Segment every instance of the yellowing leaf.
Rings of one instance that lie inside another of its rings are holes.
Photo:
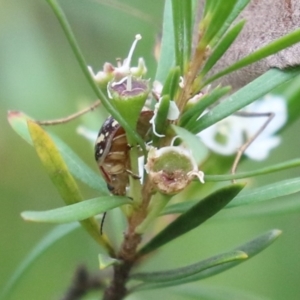
[[[28,120],[27,122],[29,131],[35,148],[40,159],[53,183],[64,201],[67,205],[77,203],[83,200],[82,196],[74,179],[70,173],[65,163],[56,146],[50,137],[39,125],[32,121]],[[96,241],[106,248],[109,252],[113,252],[109,242],[105,236],[100,234],[99,226],[94,217],[81,221],[82,225]]]

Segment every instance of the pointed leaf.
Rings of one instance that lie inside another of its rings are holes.
[[[225,271],[239,264],[246,260],[239,260],[227,263],[209,268],[196,274],[178,280],[162,282],[158,283],[145,283],[138,286],[133,289],[136,291],[140,290],[153,289],[164,288],[170,286],[178,285],[187,283],[207,278],[215,275]],[[248,255],[248,259],[254,256],[263,250],[267,247],[273,242],[274,242],[281,233],[281,231],[275,229],[263,234],[252,240],[236,248],[232,251],[240,251],[244,252]]]
[[[218,33],[219,33],[223,25],[227,19],[231,14],[238,0],[228,0],[226,1],[210,1],[215,3],[211,4],[207,10],[203,23],[203,25],[205,28],[203,36],[201,39],[199,47],[204,47],[210,44],[214,37],[218,36],[219,37]]]
[[[260,60],[271,55],[276,53],[297,43],[300,42],[300,29],[298,29],[276,40],[254,52],[240,60],[224,70],[215,75],[207,80],[204,85],[205,85],[225,75],[244,67]]]
[[[220,103],[220,104],[213,108],[199,119],[197,125],[194,129],[194,132],[199,132],[230,115],[246,106],[264,95],[268,92],[281,84],[290,80],[296,76],[300,74],[300,68],[295,68],[290,70],[284,70],[272,69],[268,71],[264,74],[253,81]]]
[[[254,189],[250,190],[243,190],[240,194],[236,196],[234,200],[225,207],[230,208],[242,205],[251,204],[272,199],[296,193],[300,191],[300,177],[297,178],[289,179]]]
[[[300,178],[293,178],[257,188],[255,189],[245,189],[232,200],[225,208],[233,208],[239,206],[246,205],[269,200],[288,195],[300,192]],[[161,215],[174,214],[179,214],[184,213],[197,203],[194,201],[185,201],[187,202],[178,203],[171,205],[167,207],[162,211]],[[293,205],[297,211],[299,206],[295,203],[288,203],[285,199],[280,207],[283,213],[289,211],[293,211],[292,209]],[[269,206],[270,213],[277,211],[280,213],[277,208],[275,211],[273,206],[271,209]],[[240,212],[243,216],[245,217],[244,213]],[[234,217],[231,213],[229,217]],[[242,216],[238,215],[236,217],[240,218]],[[263,215],[263,211],[261,211],[261,215]],[[225,216],[222,215],[222,220]],[[246,213],[248,216],[248,210]]]
[[[163,90],[162,91],[161,96],[169,95],[170,99],[173,100],[177,91],[179,87],[180,78],[181,72],[180,74],[180,69],[177,65],[177,67],[175,67],[170,70],[165,82],[163,86]]]
[[[158,65],[155,77],[155,79],[163,83],[166,79],[168,73],[171,68],[174,67],[175,59],[174,35],[173,24],[173,17],[171,0],[166,0],[165,3],[163,19],[163,27],[162,25],[163,30],[162,34],[161,51]]]
[[[247,254],[241,251],[234,251],[212,257],[194,264],[184,267],[166,271],[146,273],[140,273],[132,274],[129,278],[139,280],[146,282],[155,282],[176,281],[182,279],[184,279],[189,276],[196,274],[206,269],[219,265],[237,260],[243,260],[248,258]]]
[[[184,214],[183,214],[170,224],[163,230],[151,240],[139,251],[139,255],[143,255],[148,253],[156,249],[172,240],[193,229],[197,227],[215,214],[225,206],[243,189],[244,185],[238,184],[233,184],[217,191],[211,194],[205,198],[200,201]]]
[[[164,135],[165,132],[167,128],[166,123],[167,118],[170,105],[170,97],[167,95],[163,96],[162,96],[160,100],[160,104],[156,115],[155,122],[155,129],[156,133]],[[156,146],[160,139],[154,132],[153,134],[153,144]]]
[[[31,137],[37,153],[47,172],[50,178],[57,189],[60,195],[67,205],[79,202],[83,200],[76,183],[69,171],[64,161],[50,137],[41,127],[28,119],[28,126]],[[100,234],[98,227],[98,224],[94,218],[90,218],[80,222],[82,225],[94,239],[107,249],[110,253],[114,253],[108,241],[106,236]]]
[[[246,172],[242,172],[237,174],[231,175],[205,175],[205,181],[209,182],[228,181],[226,180],[240,179],[257,176],[260,175],[264,175],[270,173],[281,171],[286,169],[298,167],[300,166],[300,159],[294,159],[285,162],[273,165],[259,169],[252,171]]]
[[[184,70],[185,47],[185,35],[184,26],[185,22],[184,17],[184,12],[183,3],[186,1],[176,0],[172,0],[173,23],[174,40],[175,50],[175,62],[176,66],[180,66],[181,74],[183,74]],[[191,0],[186,0],[189,1]]]
[[[122,262],[116,259],[111,257],[104,254],[99,254],[98,257],[99,265],[99,269],[102,270],[103,270],[109,267],[114,265],[119,264]]]
[[[233,9],[223,25],[220,29],[219,31],[212,42],[211,43],[211,47],[215,47],[214,46],[224,34],[228,29],[241,12],[247,6],[250,1],[251,0],[238,0],[235,5]]]
[[[228,222],[228,220],[232,221],[242,219],[241,220],[262,218],[285,215],[287,214],[300,213],[300,202],[298,197],[294,197],[290,199],[283,199],[280,201],[275,201],[269,202],[264,205],[256,205],[245,208],[241,207],[242,208],[234,208],[222,211],[222,213],[213,220],[217,222],[222,221]]]
[[[76,203],[83,200],[75,181],[71,174],[70,174],[66,165],[63,159],[57,149],[54,143],[48,134],[38,125],[32,121],[28,120],[28,126],[29,130],[33,143],[38,155],[44,166],[51,180],[58,190],[59,193],[67,205],[68,204]]]
[[[68,205],[64,207],[54,209],[45,211],[26,211],[21,213],[22,218],[27,221],[39,222],[58,223],[65,223],[77,221],[81,221],[94,216],[98,214],[103,213],[112,209],[132,202],[129,198],[125,197],[116,197],[108,196],[106,197],[102,197],[86,200],[79,203]]]
[[[185,36],[185,60],[188,61],[190,60],[190,57],[192,53],[192,49],[193,31],[193,25],[195,6],[195,1],[193,0],[185,0],[187,1],[182,1],[183,7],[184,22]]]
[[[193,285],[189,285],[188,288],[183,289],[179,287],[180,288],[173,288],[171,292],[175,295],[182,295],[186,299],[190,299],[197,300],[195,299],[216,300],[271,300],[263,296],[254,294],[255,293],[251,291],[239,290],[234,287],[223,287],[214,285],[200,284],[198,283]]]
[[[226,34],[222,40],[221,40],[207,60],[206,64],[205,65],[201,71],[200,76],[203,78],[212,68],[216,63],[223,55],[231,45],[237,37],[243,28],[245,24],[245,20],[242,20],[231,28]]]
[[[103,179],[100,175],[89,168],[65,143],[53,134],[50,134],[54,141],[68,167],[70,171],[76,178],[80,180],[87,185],[96,190],[100,192],[104,195],[109,195],[106,184]],[[31,145],[33,145],[31,137],[29,131],[28,132],[27,120],[31,120],[31,118],[20,112],[14,111],[8,112],[8,120],[10,124],[17,134],[19,134],[25,141]]]

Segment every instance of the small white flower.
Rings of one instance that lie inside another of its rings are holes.
[[[278,136],[274,136],[279,129],[283,127],[286,122],[288,117],[287,112],[286,102],[282,97],[274,95],[266,95],[263,100],[257,101],[250,105],[247,111],[262,112],[271,112],[275,114],[274,118],[271,121],[268,125],[260,134],[255,140],[247,149],[245,153],[248,157],[254,160],[263,160],[267,158],[271,150],[279,145],[282,139]],[[249,137],[253,136],[263,125],[266,119],[262,117],[256,117],[254,118],[247,118],[245,125],[248,138]]]
[[[222,155],[232,155],[237,152],[238,148],[248,139],[254,136],[266,122],[266,117],[244,117],[232,115],[224,119],[199,133],[199,135],[205,145],[211,150]],[[287,113],[286,102],[282,97],[274,95],[268,95],[261,99],[251,104],[241,111],[260,113],[266,113],[271,112],[275,114],[275,116],[267,126],[245,151],[245,155],[254,160],[262,160],[268,157],[270,151],[280,144],[280,137],[273,135],[287,122]]]
[[[145,64],[145,62],[143,58],[139,58],[138,62],[138,66],[136,67],[132,67],[130,68],[130,72],[133,76],[140,77],[145,74],[147,73],[147,68]]]
[[[100,71],[96,73],[95,74],[91,66],[87,66],[88,69],[90,73],[96,82],[100,84],[105,83],[106,83],[112,79],[113,77],[113,73],[115,69],[113,65],[109,63],[105,63],[103,67],[103,71]]]
[[[243,143],[243,129],[240,122],[240,117],[231,116],[225,119],[224,119],[217,123],[209,127],[198,134],[203,142],[208,148],[214,152],[224,155],[230,155],[234,154]]]
[[[147,69],[143,58],[139,58],[137,67],[132,67],[130,66],[133,53],[138,41],[143,37],[139,34],[137,34],[126,59],[124,59],[123,64],[120,64],[116,67],[109,63],[105,63],[102,71],[95,73],[92,68],[93,67],[88,66],[88,69],[91,74],[96,82],[100,84],[106,84],[114,78],[115,80],[119,81],[125,77],[133,75],[134,76],[139,77],[143,75],[147,72]]]
[[[130,68],[132,56],[138,41],[143,37],[139,34],[138,33],[135,37],[135,39],[131,47],[128,55],[126,59],[125,58],[122,65],[115,68],[114,75],[117,77],[124,77],[131,74],[131,72]],[[144,62],[139,61],[142,67],[145,65]],[[139,69],[139,67],[136,68]]]

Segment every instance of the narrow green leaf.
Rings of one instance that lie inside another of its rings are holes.
[[[211,194],[205,198],[201,200],[189,210],[184,214],[183,214],[170,224],[163,230],[151,240],[139,251],[139,255],[143,255],[148,253],[158,248],[174,239],[195,228],[200,225],[215,214],[230,202],[242,189],[245,185],[237,184],[233,184],[217,191]]]
[[[204,25],[206,29],[202,38],[200,42],[200,48],[204,47],[209,44],[218,33],[229,16],[232,12],[236,4],[237,0],[227,0],[226,2],[224,1],[212,1],[210,2],[215,2],[214,5],[211,5],[210,10],[207,11],[207,16],[206,14],[205,18],[209,18],[209,21]]]
[[[186,47],[185,52],[185,61],[189,61],[192,51],[193,28],[193,5],[192,0],[184,0],[186,1],[182,1],[183,7],[184,20],[185,32],[185,43]]]
[[[295,196],[290,199],[283,199],[276,201],[268,202],[263,204],[244,207],[238,207],[222,211],[222,213],[215,218],[214,221],[219,222],[226,221],[253,219],[270,217],[294,214],[300,212],[300,201]]]
[[[28,132],[27,120],[32,120],[32,119],[23,113],[18,111],[9,111],[7,115],[7,118],[9,123],[14,131],[28,143],[31,145],[33,145],[31,137],[29,131]]]
[[[99,269],[102,270],[103,270],[114,265],[122,263],[121,262],[121,261],[111,257],[104,254],[99,254],[98,257],[99,265]]]
[[[109,195],[106,184],[101,176],[86,165],[79,156],[72,151],[63,141],[53,134],[50,134],[61,154],[69,169],[73,176],[80,180],[88,186],[100,192],[104,195]],[[19,134],[25,141],[31,145],[33,144],[29,131],[28,132],[27,120],[32,120],[31,118],[21,112],[16,111],[12,111],[8,113],[8,120],[11,126],[17,134]]]
[[[294,178],[270,184],[265,186],[250,190],[244,189],[240,194],[236,196],[234,200],[225,207],[230,208],[243,205],[251,204],[276,198],[289,195],[300,191],[300,177]]]
[[[184,297],[183,299],[191,299],[195,300],[199,299],[212,300],[271,300],[263,296],[254,294],[251,290],[251,292],[243,290],[239,290],[234,287],[223,287],[214,285],[200,284],[197,281],[197,284],[190,284],[187,288],[181,289],[183,288],[175,288],[174,286],[171,292],[175,295],[180,295]]]
[[[26,211],[21,213],[22,218],[27,221],[39,222],[58,223],[65,223],[77,221],[81,221],[94,216],[98,214],[103,213],[117,207],[121,206],[125,204],[130,204],[131,200],[126,197],[118,197],[109,196],[105,197],[101,197],[87,200],[74,204],[63,207],[45,211]]]
[[[75,181],[71,174],[70,174],[66,165],[63,159],[57,149],[54,143],[48,134],[38,125],[32,121],[27,121],[28,127],[33,143],[38,155],[42,162],[51,180],[58,190],[59,193],[65,202],[67,204],[71,204],[76,203],[82,200],[79,190]]]
[[[197,202],[198,201],[192,200],[191,201],[187,201],[170,205],[165,208],[161,213],[161,215],[176,214],[181,214],[186,212],[192,208]]]
[[[300,41],[300,29],[298,29],[288,34],[283,37],[276,40],[245,57],[224,70],[213,76],[206,81],[204,85],[206,85],[211,82],[225,75],[244,67],[260,60],[271,55],[276,53],[297,43]]]
[[[257,188],[255,189],[245,189],[234,198],[225,208],[233,208],[239,206],[245,205],[252,204],[277,198],[300,192],[300,178],[293,178]],[[174,204],[167,207],[162,211],[161,215],[174,214],[179,214],[184,213],[190,209],[196,204],[196,201],[184,201],[186,202],[178,203]],[[274,214],[275,212],[280,213],[281,210],[284,213],[292,211],[295,209],[299,211],[300,203],[288,203],[285,199],[280,206],[280,209],[276,205],[276,209],[272,204],[272,207],[267,208],[266,211],[270,210],[270,214]],[[266,213],[263,208],[260,215],[264,215]],[[244,217],[246,213],[248,216],[248,212],[238,212],[241,213]],[[253,212],[249,213],[250,217],[251,216]],[[223,220],[223,213],[221,217]],[[232,213],[229,215],[233,217]],[[239,218],[241,217],[237,216]]]
[[[248,4],[251,1],[249,0],[237,0],[236,4],[227,18],[225,22],[216,35],[214,39],[211,43],[211,47],[215,47],[213,46],[218,43],[220,38],[221,38],[241,12]]]
[[[294,159],[285,162],[266,167],[252,171],[246,172],[242,172],[237,174],[231,175],[205,175],[205,181],[209,182],[228,181],[226,180],[240,179],[252,177],[280,171],[291,168],[299,167],[300,165],[300,159]]]
[[[178,66],[171,69],[164,84],[163,89],[161,94],[162,96],[169,95],[170,99],[173,100],[177,91],[179,87],[180,75],[181,75],[180,70],[180,69]]]
[[[287,123],[284,127],[283,130],[288,125],[297,120],[298,120],[300,112],[300,103],[299,99],[300,89],[300,75],[290,82],[291,83],[286,84],[285,89],[282,91],[281,96],[285,99],[286,99],[288,107],[288,119]]]
[[[264,95],[268,92],[281,84],[290,80],[296,76],[300,74],[300,68],[295,68],[290,70],[285,70],[271,69],[264,74],[253,81],[232,95],[227,98],[218,105],[213,108],[199,119],[197,125],[194,129],[194,132],[199,132],[237,111],[251,103]]]
[[[163,135],[165,132],[167,128],[166,123],[167,118],[170,104],[170,99],[169,95],[165,95],[160,99],[160,103],[159,106],[155,120],[155,129],[156,133],[161,134]],[[155,146],[159,143],[160,139],[161,138],[154,133],[153,134],[153,143]]]
[[[26,272],[28,272],[32,266],[35,261],[54,245],[58,241],[79,227],[79,223],[70,223],[72,224],[57,225],[54,229],[44,236],[42,240],[36,245],[33,248],[25,258],[18,266],[8,281],[3,287],[2,291],[0,295],[0,299],[4,300],[9,298],[9,296],[12,292],[16,290],[17,285],[20,283],[21,279],[25,277]]]
[[[184,267],[170,270],[166,271],[146,273],[137,273],[130,276],[131,279],[140,280],[146,282],[155,282],[176,281],[198,273],[209,268],[219,265],[237,260],[243,260],[248,258],[247,254],[241,251],[233,251],[215,256],[191,265]]]
[[[243,28],[244,24],[245,26],[245,22],[246,21],[242,20],[235,25],[229,30],[221,41],[220,41],[207,60],[204,67],[203,68],[200,73],[200,77],[203,78],[212,68],[216,63],[223,55],[234,41],[237,37]]]
[[[160,57],[155,77],[155,79],[163,83],[166,79],[170,69],[174,67],[175,59],[174,33],[173,26],[173,20],[172,5],[171,0],[166,0],[165,3],[163,19],[163,27],[162,25],[163,30],[162,35],[161,50]]]
[[[172,0],[173,23],[174,40],[175,50],[175,62],[176,66],[180,66],[181,74],[183,74],[184,70],[185,45],[184,44],[185,37],[184,26],[184,20],[183,1],[179,0]]]
[[[52,134],[50,134],[57,147],[68,167],[73,176],[90,187],[98,191],[103,195],[109,195],[109,191],[108,191],[106,182],[104,180],[100,175],[100,171],[98,174],[88,166],[73,150],[60,139]],[[93,155],[93,153],[90,154]]]
[[[76,183],[69,171],[64,161],[50,137],[41,127],[28,119],[28,128],[34,145],[38,155],[46,170],[50,178],[64,201],[67,205],[77,203],[83,200]],[[100,235],[98,224],[94,218],[90,218],[80,222],[82,225],[95,240],[103,246],[112,254],[113,250],[105,235]]]
[[[239,264],[246,260],[239,260],[230,262],[220,265],[211,267],[196,274],[180,279],[176,280],[157,283],[145,283],[138,286],[134,288],[134,291],[150,289],[154,289],[163,288],[170,286],[178,285],[188,283],[194,281],[200,280],[216,275],[225,271]],[[254,239],[236,248],[231,251],[241,251],[247,254],[249,259],[257,254],[263,250],[276,240],[281,233],[280,230],[275,229],[261,235]]]

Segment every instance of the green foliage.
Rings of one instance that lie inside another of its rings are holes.
[[[139,252],[140,255],[144,255],[156,249],[178,237],[197,227],[215,214],[229,203],[241,190],[244,186],[240,184],[231,185],[215,192],[203,199],[198,202],[192,207],[169,225],[142,248]]]
[[[237,260],[241,260],[249,258],[246,253],[241,251],[234,251],[222,254],[188,266],[172,270],[158,272],[148,273],[138,273],[131,275],[131,279],[139,280],[145,282],[170,282],[169,285],[172,285],[171,281],[175,281],[175,285],[177,285],[179,280],[183,280],[186,282],[187,277],[192,276],[205,270],[213,267],[231,262]]]
[[[114,197],[109,196],[105,197],[102,197],[86,200],[82,202],[74,204],[69,205],[64,207],[50,210],[38,212],[34,211],[26,211],[21,214],[22,218],[27,221],[39,222],[60,223],[65,223],[77,221],[81,221],[94,216],[100,213],[103,213],[112,209],[126,204],[130,204],[130,199],[123,197]]]
[[[180,279],[163,282],[155,283],[147,283],[137,286],[135,290],[153,289],[164,288],[170,286],[175,286],[186,283],[207,278],[215,275],[225,271],[250,258],[254,256],[263,250],[276,240],[279,235],[281,234],[281,230],[272,230],[267,232],[248,242],[237,247],[227,254],[228,255],[236,255],[236,257],[241,254],[240,259],[233,259],[233,261],[218,265],[213,266],[204,270],[189,276],[185,277],[184,276]],[[226,254],[222,254],[218,257],[226,257]],[[207,261],[217,259],[215,258],[211,258]],[[238,255],[237,251],[240,253]]]
[[[215,185],[208,186],[207,182],[227,181],[256,176],[299,166],[300,160],[296,159],[250,171],[234,174],[202,174],[208,170],[218,170],[224,158],[201,153],[204,145],[199,140],[198,133],[242,109],[264,95],[294,79],[291,91],[285,94],[291,118],[287,124],[299,116],[299,103],[298,99],[300,67],[287,70],[272,69],[229,96],[230,87],[217,86],[209,89],[208,84],[223,76],[275,53],[300,41],[299,30],[270,43],[210,78],[204,78],[235,40],[243,28],[245,21],[232,24],[240,12],[249,2],[244,0],[223,1],[219,0],[206,1],[203,17],[194,33],[195,1],[167,0],[165,4],[161,53],[156,75],[163,85],[161,92],[151,89],[151,79],[143,79],[141,75],[135,77],[130,67],[122,75],[121,68],[110,65],[110,74],[118,84],[130,83],[134,80],[146,83],[146,89],[139,86],[135,89],[122,91],[117,98],[97,85],[95,79],[90,73],[81,50],[63,11],[55,0],[48,0],[62,28],[83,73],[92,89],[107,111],[116,120],[100,133],[97,141],[99,150],[97,161],[104,179],[93,171],[67,146],[56,136],[48,133],[32,119],[19,112],[9,112],[8,119],[11,126],[21,137],[35,148],[37,154],[52,182],[66,206],[46,211],[25,211],[21,215],[26,221],[60,223],[79,221],[81,225],[101,246],[106,254],[99,254],[100,269],[113,268],[114,276],[109,278],[101,273],[101,289],[106,289],[106,299],[122,299],[131,292],[175,286],[200,280],[223,272],[249,259],[270,245],[280,234],[281,230],[272,230],[233,249],[187,266],[162,271],[130,273],[139,258],[150,259],[148,254],[156,255],[161,247],[195,229],[217,214],[215,220],[226,219],[226,213],[236,207],[249,206],[299,192],[299,177],[243,190],[245,184],[233,183],[222,188]],[[61,225],[47,235],[32,251],[19,267],[5,287],[2,297],[6,297],[37,258],[59,240],[78,227],[71,223],[69,227]],[[127,222],[123,242],[114,241],[112,236],[100,233],[97,215],[114,209],[119,207]],[[75,177],[101,195],[85,201],[83,193]],[[189,169],[177,166],[176,161],[164,152],[173,147],[183,150],[175,153],[179,163],[184,155]],[[157,220],[161,215],[180,214],[175,220],[171,220],[168,225],[161,225]],[[144,155],[146,167],[143,175],[138,173],[138,157]],[[170,108],[176,103],[179,117],[175,120],[169,117]],[[281,205],[277,212],[286,212],[300,205]],[[158,184],[176,187],[171,191],[157,188]],[[213,159],[211,163],[215,168],[207,168],[204,164]],[[153,103],[159,99],[160,106],[153,109]],[[197,192],[189,194],[190,183]],[[127,279],[135,282],[128,290]],[[151,171],[157,171],[159,177],[153,177]],[[193,33],[197,40],[193,49]],[[152,104],[145,108],[146,99]],[[118,184],[125,187],[117,192]],[[142,236],[146,236],[146,242],[142,242]],[[259,213],[263,215],[268,212],[263,210]],[[110,298],[109,293],[118,295]],[[159,171],[152,166],[160,166]],[[106,282],[112,282],[109,288]]]
[[[107,195],[108,193],[106,185],[102,177],[83,162],[81,158],[79,158],[77,154],[59,138],[55,135],[51,133],[50,136],[54,141],[66,164],[72,175],[82,182],[101,193],[103,195]],[[19,134],[25,141],[31,145],[33,144],[31,137],[29,133],[27,124],[27,120],[33,120],[27,116],[20,112],[8,112],[8,120],[11,126],[17,134]]]

